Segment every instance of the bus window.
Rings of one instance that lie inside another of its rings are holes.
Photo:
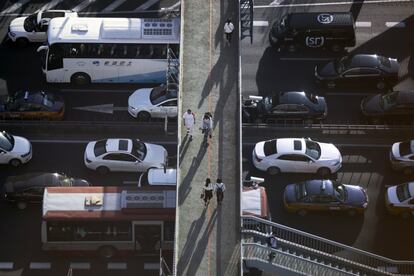
[[[140,48],[140,50],[138,58],[145,59],[146,59],[150,58],[151,54],[151,50],[150,45],[143,44],[139,46]]]
[[[164,241],[174,241],[175,229],[175,223],[173,222],[164,222],[164,234],[163,232],[164,237]]]
[[[50,48],[49,53],[47,70],[51,70],[63,68],[63,50],[60,44],[53,44]]]
[[[165,59],[167,57],[166,52],[166,45],[164,44],[160,44],[158,45],[153,45],[153,48],[152,59]]]

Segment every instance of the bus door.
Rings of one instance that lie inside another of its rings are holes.
[[[162,238],[162,222],[134,222],[134,234],[135,252],[140,255],[151,255],[155,254],[158,255]]]

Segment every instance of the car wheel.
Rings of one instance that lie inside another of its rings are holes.
[[[352,209],[348,211],[348,215],[351,216],[355,216],[356,214],[356,210]]]
[[[28,39],[24,38],[18,38],[16,41],[16,43],[19,48],[23,48],[27,47],[27,46],[29,43]]]
[[[307,210],[303,209],[299,209],[297,212],[298,215],[302,217],[306,215],[307,215]]]
[[[106,166],[102,166],[97,168],[97,172],[102,175],[104,175],[108,173],[109,172],[109,168],[105,167]]]
[[[11,166],[15,167],[19,167],[20,166],[22,162],[18,159],[11,159],[13,160],[9,160],[11,161],[9,162]]]
[[[110,246],[104,246],[100,247],[98,252],[100,257],[107,259],[112,258],[116,253],[116,249],[114,247]]]
[[[333,81],[329,81],[326,83],[326,87],[329,89],[332,89],[336,87],[336,83]]]
[[[412,175],[414,173],[414,169],[411,167],[404,167],[402,171],[404,175]]]
[[[408,212],[403,212],[400,214],[401,218],[406,219],[407,219],[412,215]]]
[[[319,168],[317,171],[317,174],[321,176],[322,177],[326,177],[330,175],[331,173],[330,169],[325,167],[321,167],[323,168]]]
[[[276,175],[280,173],[280,169],[277,167],[270,167],[267,169],[267,173],[271,175]]]
[[[140,112],[139,114],[138,112],[137,118],[141,121],[149,121],[151,117],[151,115],[147,112]]]
[[[82,85],[87,85],[91,83],[91,79],[89,75],[85,73],[76,73],[72,75],[71,80],[71,84],[79,86]]]
[[[378,88],[376,89],[383,90],[386,86],[386,85],[384,81],[379,81],[381,82],[378,82],[376,86]]]
[[[27,203],[23,201],[18,201],[16,205],[19,210],[23,210],[26,209],[27,205]]]

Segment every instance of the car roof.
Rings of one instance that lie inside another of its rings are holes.
[[[303,91],[288,91],[286,92],[280,92],[279,96],[274,105],[281,104],[302,104],[311,107],[318,106],[319,102],[316,97],[318,96],[311,94],[307,95],[307,93]],[[311,102],[308,97],[310,96],[315,97],[316,101],[315,102]]]
[[[58,176],[61,174],[55,173],[27,173],[29,174],[25,174],[8,177],[6,181],[8,183],[13,183],[7,185],[13,185],[13,191],[17,191],[26,189],[32,187],[41,187],[54,186],[58,184]]]
[[[319,29],[323,28],[324,29],[334,28],[353,27],[353,23],[354,21],[351,13],[347,12],[310,12],[306,13],[290,13],[288,16],[288,24],[290,28],[299,29],[305,28],[308,29],[310,28]],[[332,15],[333,21],[328,24],[319,23],[318,18],[321,14]]]
[[[306,147],[305,142],[303,138],[278,138],[280,139],[276,139],[277,151],[279,155],[286,154],[296,154],[294,153],[304,154],[306,149]]]
[[[308,180],[304,182],[306,186],[306,191],[308,195],[332,195],[334,192],[334,188],[333,184],[331,180],[327,180],[316,179],[312,180]]]
[[[350,56],[349,63],[349,67],[374,67],[379,68],[377,67],[382,67],[379,60],[377,55],[363,54],[358,54]]]
[[[43,91],[18,91],[10,98],[15,102],[27,102],[41,104],[43,105],[43,101],[46,96],[48,100],[56,101],[59,100],[53,93],[51,93]]]
[[[107,139],[106,144],[106,151],[109,152],[131,152],[132,148],[132,140],[130,139]]]

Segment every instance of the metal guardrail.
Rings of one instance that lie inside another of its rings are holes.
[[[414,275],[414,261],[401,261],[391,259],[368,252],[349,246],[314,235],[292,228],[252,216],[242,216],[242,231],[250,230],[257,231],[264,233],[272,233],[276,238],[316,250],[317,251],[336,256],[367,266],[373,269],[387,273],[391,272],[394,275]]]

